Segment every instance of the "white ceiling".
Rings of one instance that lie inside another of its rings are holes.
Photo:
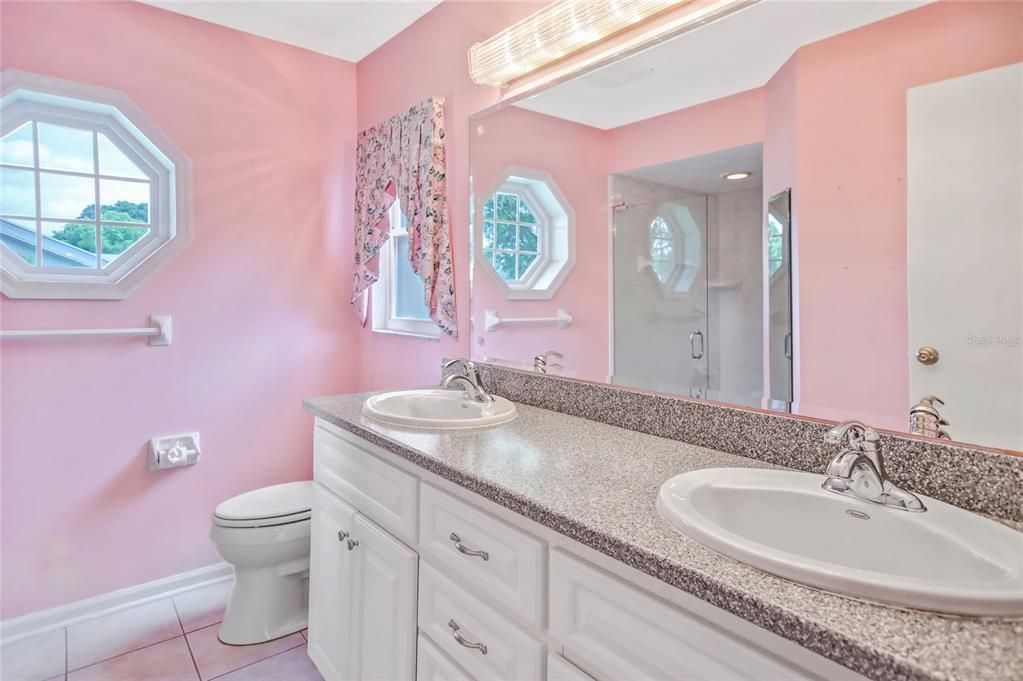
[[[758,143],[636,169],[618,174],[633,178],[693,191],[702,194],[713,194],[762,186],[762,145]],[[751,170],[755,175],[743,180],[723,180],[722,173]]]
[[[762,86],[777,72],[799,47],[920,6],[934,0],[763,0],[759,3],[596,71],[553,87],[517,104],[523,108],[603,129],[609,129]]]
[[[147,4],[245,32],[301,47],[331,56],[354,62],[363,58],[437,5],[442,0],[139,0]]]

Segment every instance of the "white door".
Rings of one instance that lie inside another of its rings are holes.
[[[355,521],[356,511],[317,483],[314,487],[314,502],[312,511],[309,610],[308,653],[326,681],[337,681],[350,678],[349,666],[352,654],[352,612],[350,595],[352,591],[352,559],[347,544]]]
[[[909,336],[910,388],[906,408],[930,393],[947,403],[940,411],[952,424],[945,429],[957,441],[1023,450],[1023,185],[1023,64],[1017,64],[909,89],[907,129]],[[939,351],[938,362],[926,366],[916,359],[917,349],[929,345]]]
[[[351,537],[354,542],[351,605],[353,612],[351,678],[368,681],[372,680],[391,681],[415,678],[417,580],[418,576],[418,557],[416,553],[361,515],[356,516]]]

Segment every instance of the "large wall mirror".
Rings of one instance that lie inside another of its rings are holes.
[[[879,428],[1015,451],[1023,450],[1023,20],[1018,2],[794,2],[763,0],[734,14],[534,94],[475,114],[470,153],[473,192],[472,358],[531,369],[536,355],[556,350],[545,364],[549,373],[806,416],[862,420]]]

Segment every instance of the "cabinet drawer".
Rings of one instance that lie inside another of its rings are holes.
[[[563,644],[565,657],[597,678],[608,681],[620,679],[670,679],[677,681],[692,679],[745,679],[802,680],[814,678],[803,670],[795,668],[767,652],[679,608],[669,604],[559,550],[553,550],[550,559],[550,633]]]
[[[420,565],[419,627],[440,649],[478,681],[498,680],[503,681],[532,680],[539,681],[542,676],[544,645],[523,629],[477,598],[456,585],[423,561]],[[486,655],[479,649],[465,645],[478,642],[486,647]],[[465,643],[460,643],[455,635],[462,638]]]
[[[545,544],[531,535],[499,520],[470,504],[424,483],[420,489],[420,553],[445,574],[502,611],[510,611],[528,623],[542,627],[544,618],[546,557]],[[484,551],[487,559],[474,555],[469,551]]]
[[[408,544],[415,544],[417,527],[417,493],[418,479],[383,461],[373,454],[371,444],[363,442],[357,444],[343,435],[337,428],[318,420],[314,433],[314,479],[341,497],[370,519]]]
[[[547,660],[547,681],[593,681],[592,677],[586,674],[559,655],[549,654]]]
[[[462,670],[435,645],[424,636],[420,634],[418,642],[416,681],[474,681]]]

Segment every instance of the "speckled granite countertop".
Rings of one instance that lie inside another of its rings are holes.
[[[927,680],[1023,680],[1023,621],[964,619],[904,610],[848,599],[783,580],[713,552],[672,530],[655,509],[656,494],[664,481],[682,472],[711,467],[774,468],[771,464],[520,404],[517,418],[509,424],[481,430],[429,431],[391,427],[362,416],[361,407],[368,394],[306,399],[306,410],[492,501],[878,681]]]

